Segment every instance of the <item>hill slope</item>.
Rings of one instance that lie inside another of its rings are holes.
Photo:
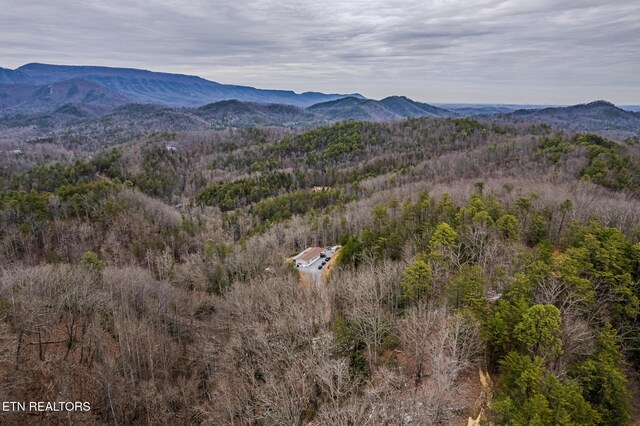
[[[258,125],[291,125],[309,123],[316,123],[323,121],[322,118],[304,109],[292,105],[274,104],[266,104],[230,100],[209,104],[193,110],[193,114],[219,126],[224,126],[241,127],[249,125],[255,126]]]
[[[380,101],[350,97],[322,103],[311,106],[308,110],[333,120],[354,120],[383,121],[394,120],[413,117],[449,117],[457,115],[450,111],[427,104],[416,102],[405,97],[397,96],[393,96],[380,100]]]
[[[13,70],[5,68],[0,67],[0,84],[23,83],[29,82],[30,80],[28,76],[21,72],[17,70]]]
[[[558,107],[535,110],[520,110],[500,116],[500,120],[512,123],[546,123],[550,125],[569,130],[597,132],[609,137],[640,135],[640,115],[632,112],[621,109],[606,101],[596,101],[586,104],[581,104],[568,107]]]
[[[127,97],[112,91],[99,84],[80,78],[74,78],[58,82],[54,82],[41,85],[25,84],[0,84],[0,109],[5,113],[31,113],[50,112],[66,104],[72,104],[96,113],[105,112],[115,107],[131,102]]]

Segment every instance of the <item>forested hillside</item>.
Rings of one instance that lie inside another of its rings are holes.
[[[466,424],[559,425],[630,425],[640,420],[640,151],[637,137],[615,142],[595,134],[560,131],[543,123],[498,124],[466,118],[418,118],[382,123],[348,121],[304,130],[287,127],[218,128],[176,125],[168,117],[162,130],[133,132],[93,120],[52,138],[4,133],[5,141],[24,140],[25,152],[1,153],[0,168],[0,398],[4,401],[91,401],[91,412],[35,414],[2,413],[2,421],[15,424],[163,424],[350,425],[373,424]],[[339,246],[343,246],[321,281],[312,282],[288,260],[309,246]],[[307,113],[298,109],[275,109],[283,118]],[[165,109],[163,113],[183,124],[181,111]],[[99,134],[100,145],[77,135],[83,132]],[[141,107],[138,113],[156,117],[160,108]],[[201,108],[201,117],[218,116],[218,108]]]
[[[606,101],[596,101],[586,104],[581,104],[568,107],[562,107],[524,110],[520,110],[500,116],[500,121],[511,123],[544,123],[554,126],[575,131],[597,132],[606,137],[622,139],[626,137],[637,137],[640,133],[640,114],[620,108]]]

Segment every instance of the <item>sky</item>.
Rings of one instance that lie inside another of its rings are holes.
[[[604,99],[620,105],[640,103],[640,0],[509,0],[499,1],[477,0],[255,0],[95,0],[0,0],[0,66],[13,69],[30,62],[61,64],[118,66],[197,75],[220,83],[248,85],[261,88],[334,93],[358,93],[377,99],[392,95],[402,95],[424,102],[550,104],[572,104]]]

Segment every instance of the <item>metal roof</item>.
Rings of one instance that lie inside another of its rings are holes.
[[[296,256],[294,259],[298,261],[302,261],[307,262],[319,256],[324,250],[324,248],[318,247],[310,247],[305,250]]]

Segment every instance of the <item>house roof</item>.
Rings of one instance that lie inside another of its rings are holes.
[[[310,247],[305,250],[296,256],[295,257],[294,259],[298,261],[302,261],[306,262],[316,258],[317,257],[324,251],[324,249],[320,247]]]

